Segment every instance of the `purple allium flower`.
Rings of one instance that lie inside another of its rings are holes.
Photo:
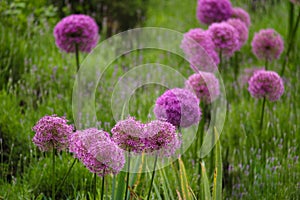
[[[247,84],[250,79],[253,75],[254,74],[257,72],[261,70],[265,70],[264,67],[260,68],[254,67],[252,68],[245,68],[243,72],[239,77],[238,82],[240,86],[241,87],[242,87]]]
[[[212,73],[204,72],[200,72],[190,76],[188,80],[187,80],[185,84],[187,88],[195,92],[195,93],[199,99],[207,104],[208,104],[214,101],[220,95],[219,82],[215,75]]]
[[[199,122],[201,115],[201,111],[199,107],[199,101],[197,97],[193,93],[186,89],[175,88],[175,89],[168,90],[156,100],[156,104],[154,108],[154,113],[158,119],[166,120],[170,123],[177,127],[188,127],[198,122]]]
[[[237,7],[236,7],[231,10],[233,11],[232,14],[231,18],[234,18],[239,19],[243,22],[244,22],[247,27],[249,28],[251,24],[251,20],[249,15],[246,11],[241,8]]]
[[[62,50],[68,53],[71,53],[76,51],[75,45],[77,44],[80,51],[85,52],[90,52],[96,45],[99,39],[98,31],[98,27],[95,21],[90,17],[86,15],[80,14],[74,14],[64,18],[55,26],[54,31],[54,36],[56,41],[56,45]]]
[[[239,44],[237,48],[238,50],[245,44],[248,39],[248,32],[249,32],[247,27],[241,20],[237,19],[230,19],[226,21],[227,23],[231,25],[237,30],[238,34],[238,38]]]
[[[300,0],[290,0],[290,2],[294,3],[292,4],[296,4],[300,5]]]
[[[90,128],[82,131],[77,131],[69,137],[70,142],[69,149],[70,152],[74,153],[74,156],[80,160],[92,173],[96,173],[99,176],[104,176],[107,174],[112,173],[117,174],[123,167],[125,163],[125,157],[123,152],[110,138],[108,133],[104,131],[94,128]]]
[[[283,81],[279,75],[275,72],[271,71],[260,70],[253,75],[248,82],[249,84],[248,90],[253,97],[257,98],[261,98],[265,97],[269,100],[271,101],[275,101],[279,99],[282,95],[284,91],[284,86]]]
[[[257,33],[255,33],[255,35],[252,41],[252,51],[257,58],[271,61],[274,59],[278,59],[283,51],[284,47],[284,43],[282,37],[275,30],[271,29],[264,29],[266,30],[261,30]]]
[[[32,140],[35,145],[42,151],[48,151],[52,149],[53,147],[60,151],[61,150],[63,150],[67,148],[69,143],[68,141],[68,137],[73,131],[73,126],[67,124],[68,121],[63,117],[59,117],[55,115],[51,115],[53,116],[46,116],[42,117],[32,129],[36,133]]]
[[[217,69],[210,69],[212,66],[210,58],[211,59],[212,59],[216,65],[219,64],[219,58],[217,53],[215,50],[215,46],[208,32],[203,30],[200,28],[190,29],[186,34],[185,32],[184,37],[181,43],[181,47],[191,62],[192,65],[198,66],[202,68],[206,71],[214,71]]]
[[[174,154],[176,150],[180,147],[181,141],[180,141],[178,136],[176,133],[176,127],[174,126],[170,123],[158,120],[154,120],[149,123],[145,124],[144,129],[144,134],[147,138],[144,138],[145,147],[145,152],[149,153],[156,152],[155,154],[161,155],[164,156],[168,156],[168,157]]]
[[[124,150],[131,151],[129,152],[141,153],[144,149],[145,147],[143,139],[145,137],[143,134],[143,130],[144,126],[141,122],[137,121],[133,117],[129,117],[128,119],[120,121],[113,127],[111,131],[113,140],[117,143],[118,146]]]
[[[229,24],[225,22],[220,22],[222,23],[215,23],[209,26],[209,30],[208,30],[210,33],[213,41],[218,51],[222,51],[225,55],[231,56],[238,48],[239,42],[239,36],[237,31],[234,27]]]
[[[232,8],[231,4],[229,0],[198,0],[197,9],[197,19],[202,23],[209,25],[215,22],[219,22],[224,21],[230,18],[232,14]]]

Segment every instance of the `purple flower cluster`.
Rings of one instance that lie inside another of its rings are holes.
[[[226,21],[227,23],[231,25],[237,30],[238,34],[238,39],[239,43],[237,49],[237,50],[241,50],[239,49],[245,44],[248,39],[248,31],[249,33],[247,26],[239,19],[230,19]]]
[[[63,117],[59,117],[55,115],[51,115],[53,116],[46,116],[42,117],[32,129],[36,133],[32,140],[35,145],[42,151],[48,151],[52,149],[53,147],[60,151],[61,150],[63,150],[67,148],[69,143],[68,138],[70,134],[72,134],[73,130],[73,126],[67,124],[67,120]]]
[[[209,26],[209,30],[208,30],[211,35],[213,41],[218,51],[220,51],[225,54],[225,55],[230,56],[238,49],[239,45],[239,35],[237,30],[231,25],[225,22],[220,22],[222,23],[215,23]]]
[[[243,73],[240,76],[238,80],[238,82],[240,86],[241,87],[242,87],[247,84],[251,77],[257,72],[261,70],[265,70],[264,68],[260,68],[254,67],[252,68],[248,68],[244,69]]]
[[[166,120],[170,123],[177,127],[188,127],[200,121],[201,113],[199,106],[199,101],[197,97],[193,93],[186,89],[174,88],[175,89],[168,90],[156,100],[156,104],[154,108],[154,113],[158,119]]]
[[[98,27],[95,21],[90,17],[86,15],[80,14],[74,14],[64,18],[55,26],[54,30],[54,34],[57,46],[62,50],[68,53],[75,52],[76,50],[75,45],[78,45],[78,49],[83,52],[90,52],[96,45],[99,39],[98,31]]]
[[[208,104],[216,100],[220,94],[219,82],[215,75],[212,73],[203,72],[199,72],[190,76],[186,82],[186,88],[190,89],[190,90],[194,91],[198,98],[205,103]]]
[[[241,8],[237,7],[232,9],[232,13],[231,18],[239,19],[243,22],[244,22],[247,27],[249,28],[251,24],[251,20],[249,14],[244,10]]]
[[[271,101],[275,101],[279,99],[282,95],[284,91],[284,86],[283,81],[279,75],[275,72],[271,71],[259,70],[261,71],[257,71],[251,78],[250,77],[248,90],[253,97],[257,98],[261,98],[265,97],[269,100]]]
[[[144,140],[146,148],[145,147],[145,152],[149,153],[153,153],[159,155],[168,156],[168,157],[174,154],[176,150],[180,147],[181,143],[177,134],[176,133],[176,127],[171,124],[170,123],[158,120],[154,120],[144,126],[144,132],[146,137]]]
[[[199,28],[189,30],[186,34],[185,32],[184,37],[181,43],[181,47],[191,62],[192,65],[199,67],[203,70],[208,71],[215,71],[216,69],[217,68],[211,69],[212,66],[210,58],[214,61],[215,65],[219,64],[219,58],[216,51],[215,50],[215,46],[208,32],[203,30]]]
[[[252,50],[254,54],[258,59],[262,59],[271,61],[275,59],[278,59],[283,51],[284,45],[283,39],[282,38],[275,30],[271,29],[264,29],[266,30],[261,30],[257,33],[255,35],[252,41]]]
[[[300,0],[290,0],[290,2],[294,3],[292,4],[296,4],[300,5]]]
[[[178,149],[180,145],[180,141],[176,133],[176,128],[171,124],[167,122],[156,120],[146,124],[141,123],[141,122],[136,120],[132,117],[129,117],[128,119],[120,121],[113,127],[112,132],[113,136],[113,140],[118,144],[121,149],[127,150],[131,152],[138,153],[144,152],[149,153],[156,152],[161,155],[170,156],[175,153],[176,149]]]
[[[209,25],[215,22],[219,22],[224,21],[230,18],[232,14],[232,8],[231,4],[229,0],[198,0],[197,9],[197,17],[200,22]]]
[[[131,152],[140,153],[145,149],[145,145],[143,140],[145,137],[143,134],[143,126],[140,122],[135,120],[135,118],[131,117],[128,118],[128,119],[120,121],[113,127],[111,131],[113,140],[117,143],[118,146],[124,150],[130,151]]]
[[[70,152],[74,153],[74,156],[80,160],[92,173],[96,173],[99,176],[104,176],[107,174],[112,173],[117,174],[123,167],[125,163],[125,157],[123,152],[111,139],[108,133],[104,131],[98,130],[95,128],[91,128],[81,131],[77,131],[69,137],[70,142],[69,149]]]

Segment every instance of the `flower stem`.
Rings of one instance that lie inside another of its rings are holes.
[[[219,61],[220,59],[219,66],[219,71],[221,72],[223,70],[222,67],[223,63],[221,62],[223,61],[222,58],[222,50],[220,50],[219,53]]]
[[[288,58],[289,60],[289,55],[292,49],[296,34],[299,24],[300,20],[300,9],[299,7],[298,17],[297,15],[296,23],[292,31],[292,32],[288,41],[289,41],[288,46],[285,57],[284,58],[282,68],[280,75],[281,76],[283,76],[287,62]]]
[[[93,190],[94,196],[94,200],[96,200],[96,187],[97,179],[96,181],[97,175],[98,174],[94,173],[93,182],[94,180],[94,192]]]
[[[237,81],[237,79],[239,71],[239,59],[238,52],[236,52],[234,56],[234,69],[235,81]]]
[[[266,99],[264,96],[263,100],[262,111],[261,112],[260,127],[260,131],[262,132],[263,127],[264,113]]]
[[[156,155],[155,158],[153,171],[151,181],[149,190],[147,200],[151,199],[150,198],[152,188],[154,180],[155,175],[155,171],[157,163],[158,155]]]
[[[78,44],[75,43],[75,48],[76,62],[76,66],[77,72],[78,72],[80,68],[79,59],[79,49]]]
[[[290,41],[292,32],[294,20],[294,5],[293,3],[289,1],[288,3],[289,5],[289,17],[288,21],[289,19],[289,23],[288,26],[289,24],[288,31],[288,41],[289,39]]]
[[[265,64],[265,70],[268,70],[268,59],[266,57]]]
[[[52,160],[52,200],[55,200],[55,149],[53,144]]]
[[[77,158],[74,158],[74,160],[72,164],[69,168],[67,172],[63,178],[63,179],[59,186],[57,187],[56,192],[57,193],[60,189],[61,187],[64,183],[66,179],[69,175],[73,167],[77,160]]]
[[[101,200],[103,200],[104,194],[104,190],[105,178],[104,173],[105,175],[105,169],[103,169],[103,172],[102,183],[101,196]]]
[[[124,200],[127,200],[128,191],[129,183],[129,177],[130,171],[129,173],[130,169],[130,152],[128,152],[128,167],[126,181],[126,185],[125,196]]]

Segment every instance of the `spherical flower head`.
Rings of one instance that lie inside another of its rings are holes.
[[[246,25],[241,20],[237,19],[230,19],[226,21],[227,23],[231,25],[237,30],[238,34],[238,41],[239,43],[237,48],[239,51],[241,47],[245,44],[248,39],[248,35],[249,31]]]
[[[197,96],[200,100],[202,102],[209,104],[216,100],[220,94],[219,82],[215,75],[213,73],[205,72],[200,72],[195,74],[194,74],[189,77],[185,84],[187,89],[189,89],[193,91]]]
[[[215,22],[219,22],[224,21],[230,18],[232,14],[232,8],[231,4],[229,0],[198,0],[197,9],[197,18],[201,23],[209,25]]]
[[[192,65],[194,65],[198,66],[202,69],[203,68],[206,72],[206,70],[215,71],[216,69],[215,65],[219,64],[219,58],[216,51],[215,50],[215,46],[208,32],[203,30],[199,28],[189,30],[186,34],[185,32],[184,37],[181,43],[181,47]],[[216,64],[214,65],[212,64],[212,60]]]
[[[80,14],[74,14],[64,18],[55,26],[54,31],[54,36],[56,41],[56,45],[62,50],[68,53],[76,52],[76,45],[78,46],[78,50],[84,52],[90,52],[96,45],[99,39],[98,31],[98,27],[94,19],[86,15]]]
[[[154,120],[149,123],[145,124],[144,131],[146,138],[144,138],[145,148],[145,152],[150,153],[161,156],[168,156],[166,157],[172,156],[175,152],[180,146],[181,142],[177,133],[176,132],[176,127],[170,123],[163,121],[158,120]]]
[[[79,159],[92,173],[96,173],[99,176],[104,176],[107,174],[112,173],[116,174],[124,167],[125,159],[123,151],[112,141],[107,132],[94,128],[90,128],[82,131],[77,131],[69,137],[70,144],[69,147],[69,151],[73,153],[75,157]]]
[[[194,124],[199,122],[201,116],[201,112],[199,106],[199,101],[197,97],[193,93],[186,89],[175,88],[168,90],[157,99],[154,109],[155,114],[157,119],[165,120],[170,123],[177,127],[184,127],[182,128],[188,127]]]
[[[293,4],[300,5],[300,0],[291,0],[289,1],[293,3]]]
[[[143,131],[144,125],[140,122],[136,120],[132,117],[127,118],[129,119],[119,121],[111,130],[112,134],[112,138],[121,149],[129,151],[129,152],[140,153],[144,150],[145,146],[143,140],[146,137],[143,135]]]
[[[248,90],[253,97],[258,98],[262,98],[264,97],[271,101],[277,101],[282,95],[284,91],[284,88],[283,81],[279,75],[276,73],[277,72],[260,70],[261,71],[256,72],[250,79],[248,83],[249,85]]]
[[[231,25],[225,22],[220,22],[222,23],[215,23],[209,26],[209,30],[208,30],[211,35],[213,41],[218,51],[220,51],[225,54],[225,55],[230,56],[238,49],[239,41],[239,35],[237,30]]]
[[[42,151],[47,151],[52,150],[53,147],[58,150],[63,150],[67,148],[69,143],[68,137],[73,131],[73,126],[67,124],[68,121],[63,117],[59,117],[55,115],[51,115],[53,116],[46,116],[42,117],[32,129],[36,134],[35,135],[32,140],[35,145]]]
[[[240,87],[244,87],[248,82],[253,75],[257,72],[261,70],[265,70],[264,67],[259,68],[257,67],[254,67],[250,68],[245,68],[243,72],[241,74],[238,79],[238,82]]]
[[[247,27],[249,28],[251,24],[251,20],[249,15],[244,9],[237,7],[236,7],[232,9],[232,14],[231,18],[234,18],[239,19],[243,22],[244,22]]]
[[[255,35],[252,41],[252,51],[257,58],[263,60],[267,60],[271,61],[275,59],[278,59],[283,51],[284,47],[284,43],[282,38],[275,30],[271,29],[264,29],[266,30],[261,30],[257,33]]]

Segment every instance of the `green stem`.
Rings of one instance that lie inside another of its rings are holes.
[[[53,144],[52,160],[52,200],[55,200],[55,149]]]
[[[268,63],[269,63],[267,58],[266,57],[265,64],[265,70],[268,70]]]
[[[75,48],[76,62],[76,66],[77,72],[78,72],[80,68],[79,57],[79,49],[78,44],[75,44]]]
[[[104,194],[104,190],[105,178],[104,173],[105,175],[105,169],[103,169],[103,172],[102,183],[101,196],[101,200],[103,200]]]
[[[149,190],[147,200],[151,199],[150,198],[152,188],[154,180],[156,167],[158,156],[157,154],[155,157],[155,158],[153,171],[151,181]]]
[[[234,66],[235,66],[234,69],[235,81],[237,81],[237,79],[239,71],[239,61],[238,52],[236,52],[234,56],[234,63],[235,61]]]
[[[297,15],[296,23],[293,29],[291,34],[291,38],[289,40],[287,51],[283,61],[282,69],[280,75],[283,76],[287,62],[289,58],[289,55],[292,49],[296,34],[299,24],[300,20],[300,9],[299,7],[298,17]]]
[[[262,133],[263,125],[264,115],[265,105],[266,99],[264,96],[263,101],[263,103],[261,113],[260,126],[260,130]]]
[[[58,187],[57,186],[56,193],[60,190],[61,187],[64,183],[66,179],[69,175],[73,167],[77,160],[77,158],[74,158],[74,160],[72,164],[69,168],[62,181]]]
[[[130,152],[128,152],[128,168],[126,180],[126,185],[125,196],[124,200],[127,200],[128,193],[129,181],[129,177],[130,171],[129,173],[130,169]]]
[[[94,196],[94,200],[96,200],[96,185],[97,181],[96,177],[97,179],[97,175],[98,174],[94,173],[93,182],[94,180],[94,186],[93,190]]]
[[[221,72],[223,70],[222,67],[223,63],[221,62],[223,62],[222,57],[222,50],[220,50],[219,53],[219,61],[220,59],[219,66],[219,71]]]
[[[289,20],[288,35],[288,42],[291,38],[292,30],[293,29],[294,15],[294,4],[292,2],[288,1],[289,7]]]

